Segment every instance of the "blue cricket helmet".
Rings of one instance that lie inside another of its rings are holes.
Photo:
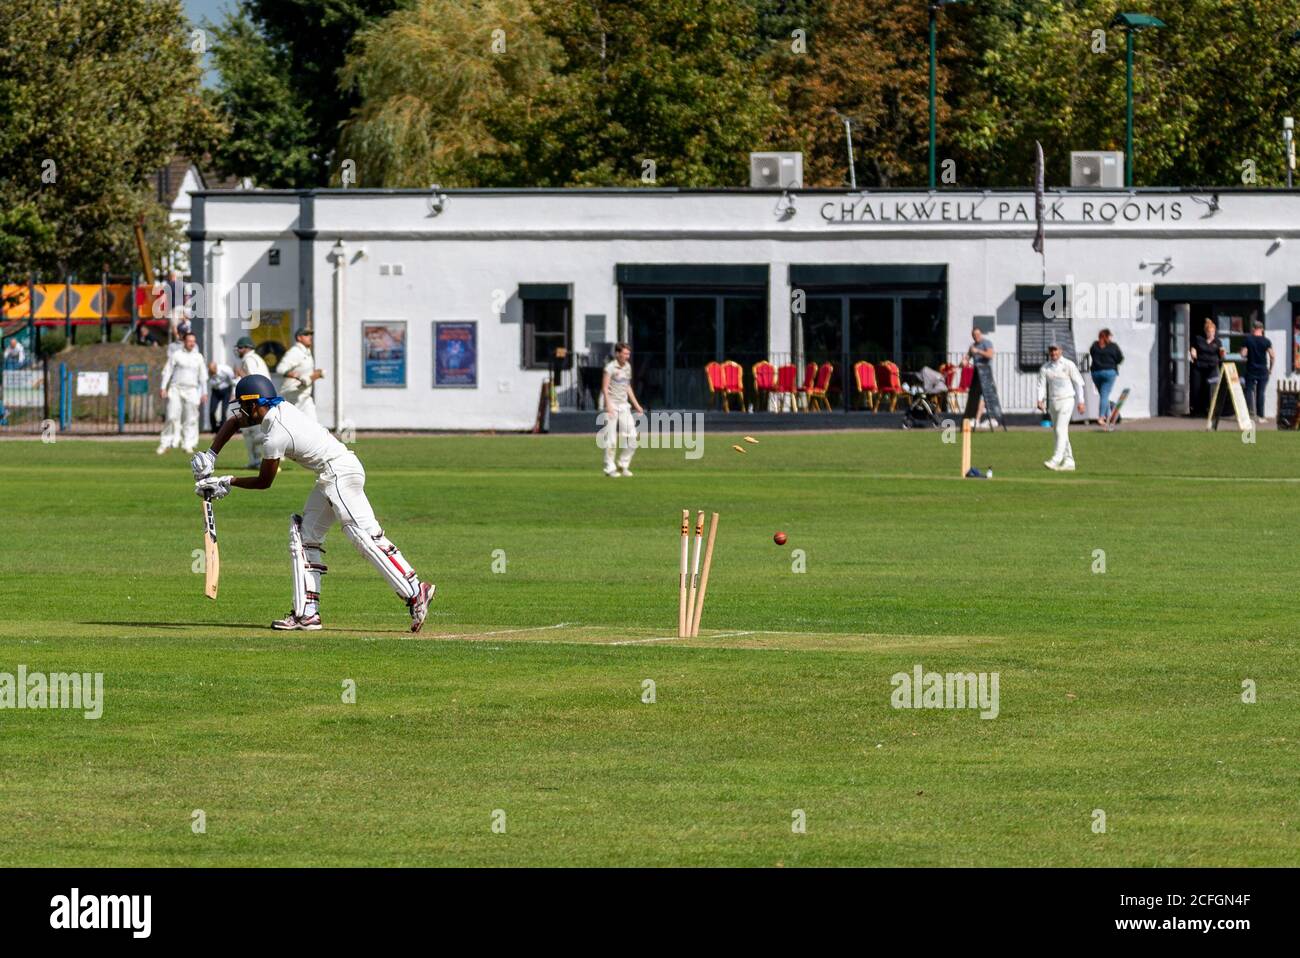
[[[276,387],[268,377],[261,375],[250,375],[241,378],[235,386],[235,397],[240,405],[249,409],[254,406],[270,406],[277,405],[281,400],[277,395]]]

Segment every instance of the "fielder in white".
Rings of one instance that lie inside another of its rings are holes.
[[[320,603],[321,576],[328,570],[323,561],[325,535],[337,519],[357,550],[374,566],[409,608],[411,632],[420,632],[436,587],[422,581],[381,529],[364,491],[365,473],[359,458],[326,430],[277,395],[273,384],[264,376],[242,378],[235,388],[239,410],[224,422],[210,448],[191,459],[198,495],[211,501],[225,497],[233,487],[264,490],[273,484],[281,459],[287,457],[318,476],[301,515],[290,516],[289,545],[292,573],[293,610],[285,617],[272,623],[274,630],[321,630]],[[212,476],[218,453],[235,432],[247,424],[262,425],[266,433],[261,471],[257,477]]]
[[[280,390],[284,399],[294,405],[312,420],[316,419],[313,392],[315,381],[323,376],[322,371],[316,368],[312,350],[313,334],[310,327],[301,327],[295,333],[295,344],[287,350],[276,367],[276,373],[282,377]]]
[[[1040,368],[1038,380],[1038,409],[1050,412],[1055,436],[1055,447],[1053,457],[1043,463],[1047,468],[1058,471],[1074,471],[1076,467],[1069,438],[1069,424],[1075,409],[1081,414],[1085,412],[1083,379],[1076,364],[1062,355],[1061,346],[1052,343],[1048,348],[1049,361]]]
[[[235,368],[236,377],[242,377],[258,375],[270,379],[270,372],[263,358],[257,353],[252,339],[245,336],[237,341],[235,350],[239,358]],[[248,455],[246,468],[259,470],[262,457],[262,449],[264,438],[264,431],[261,426],[246,425],[241,431]]]
[[[182,347],[170,353],[163,369],[160,386],[160,398],[166,402],[166,418],[156,453],[160,455],[179,444],[187,453],[193,453],[199,439],[199,415],[206,398],[208,386],[208,368],[206,360],[197,348],[196,338],[192,332],[184,336]]]
[[[618,343],[615,348],[614,357],[604,368],[602,380],[602,393],[607,417],[601,432],[600,440],[604,448],[604,473],[611,477],[631,477],[630,463],[637,446],[637,437],[633,409],[641,415],[644,411],[632,388],[632,368],[630,364],[631,349],[627,343]]]

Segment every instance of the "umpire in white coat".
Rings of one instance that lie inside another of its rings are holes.
[[[1053,457],[1043,463],[1047,468],[1057,471],[1074,471],[1076,467],[1069,438],[1069,424],[1075,409],[1081,414],[1085,412],[1083,379],[1076,364],[1063,356],[1060,345],[1054,343],[1048,346],[1049,361],[1040,368],[1038,380],[1038,409],[1048,411],[1051,417],[1055,438],[1055,447]]]
[[[198,349],[195,334],[188,332],[183,336],[181,348],[170,353],[163,369],[160,386],[160,397],[166,404],[165,423],[156,452],[160,455],[179,445],[188,453],[193,453],[198,442],[200,410],[206,399],[209,379],[207,361]]]

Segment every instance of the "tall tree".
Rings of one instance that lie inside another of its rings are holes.
[[[768,89],[768,77],[755,57],[760,48],[758,10],[752,0],[548,0],[544,8],[548,31],[563,47],[564,59],[540,109],[530,114],[520,136],[526,181],[538,185],[613,185],[742,186],[748,182],[747,152],[768,146],[782,111]]]
[[[552,0],[534,5],[527,0],[486,0],[470,10],[454,0],[420,0],[364,31],[343,75],[363,99],[345,134],[345,152],[357,161],[362,183],[404,184],[549,186],[643,184],[712,186],[745,184],[748,151],[763,146],[779,112],[754,61],[756,10],[748,0]]]
[[[1070,150],[1125,149],[1124,31],[1108,26],[1117,7],[1102,0],[983,0],[967,19],[969,57],[954,67],[952,145],[968,181],[992,186],[1025,185],[1030,177],[1033,140],[1041,140],[1047,155],[1049,181],[1068,184]],[[1243,164],[1253,160],[1260,185],[1282,181],[1280,119],[1300,78],[1300,59],[1289,37],[1300,21],[1298,0],[1263,0],[1257,3],[1223,3],[1218,0],[1180,0],[1155,9],[1168,29],[1140,31],[1135,75],[1136,185],[1242,185]]]
[[[9,0],[0,23],[0,272],[12,275],[27,271],[98,273],[104,266],[123,269],[134,261],[132,228],[142,214],[149,220],[160,247],[180,241],[146,186],[146,178],[178,149],[200,156],[220,129],[202,101],[198,57],[178,0],[83,0],[79,3],[51,4],[42,0]]]
[[[340,159],[355,162],[359,186],[420,187],[435,183],[460,186],[508,181],[523,163],[510,139],[548,81],[558,47],[545,33],[528,0],[486,0],[471,7],[458,0],[420,0],[361,31],[340,77],[361,103],[344,127]]]
[[[242,0],[239,9],[214,29],[213,59],[220,77],[215,99],[233,134],[214,154],[220,167],[230,174],[251,176],[260,186],[286,188],[322,186],[338,178],[335,157],[342,125],[360,102],[358,94],[340,83],[340,71],[351,42],[361,29],[382,19],[400,6],[398,0]]]

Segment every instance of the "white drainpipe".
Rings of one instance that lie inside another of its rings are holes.
[[[340,239],[335,242],[331,255],[334,260],[334,277],[332,364],[334,410],[334,427],[336,432],[341,429],[344,421],[342,399],[341,360],[345,281],[345,273],[347,262],[345,243]]]

